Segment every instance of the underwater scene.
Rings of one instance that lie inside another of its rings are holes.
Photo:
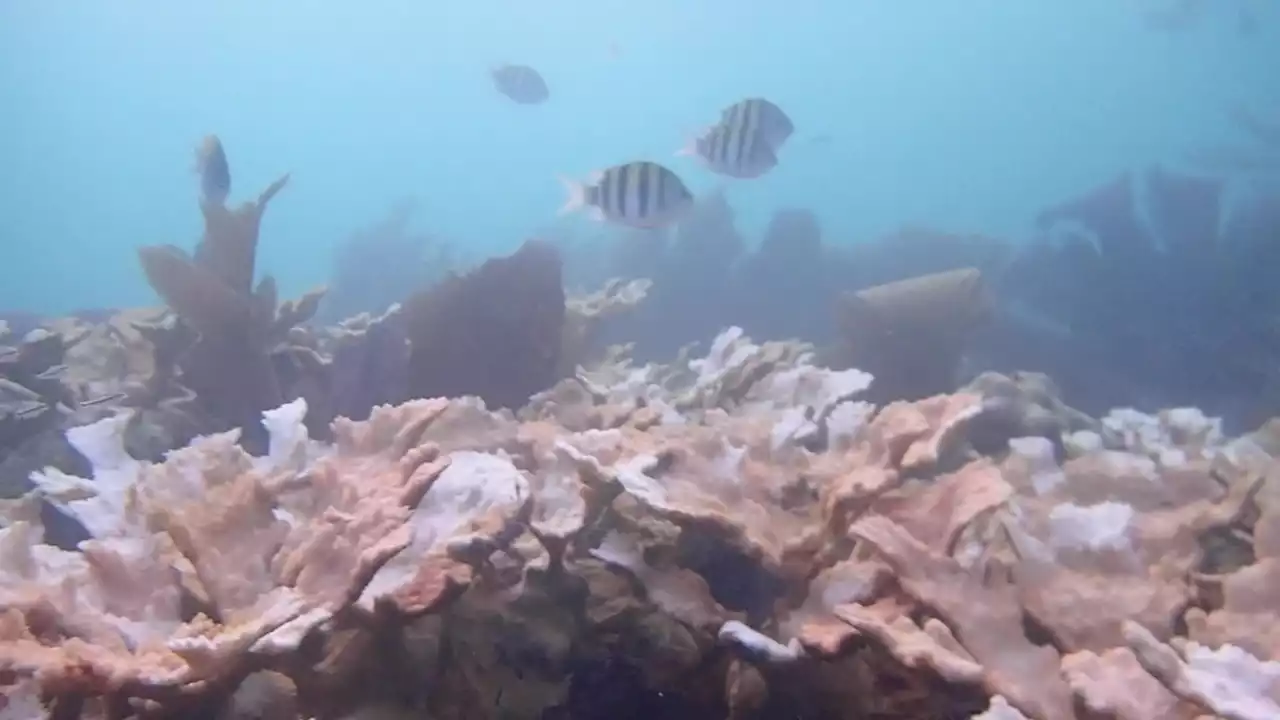
[[[0,12],[0,720],[1280,720],[1280,5],[1271,0],[790,0],[471,0],[467,2],[7,2]]]

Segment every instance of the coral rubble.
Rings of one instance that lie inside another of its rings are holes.
[[[819,369],[807,345],[752,342],[736,327],[717,337],[707,356],[637,367],[618,355],[519,402],[529,386],[500,399],[521,410],[490,409],[477,397],[423,399],[374,409],[366,421],[334,420],[331,444],[308,437],[303,398],[263,413],[271,442],[255,457],[237,446],[237,431],[202,437],[158,463],[135,460],[124,449],[121,422],[111,418],[69,431],[68,439],[92,467],[90,479],[50,470],[36,475],[36,493],[0,507],[0,673],[8,717],[170,717],[627,718],[886,718],[1179,719],[1208,715],[1253,720],[1280,716],[1280,468],[1272,426],[1233,441],[1198,411],[1120,412],[1093,423],[1077,421],[1033,379],[989,380],[974,391],[875,405],[860,399],[876,381],[864,371]],[[74,552],[43,545],[33,502],[41,497],[80,520],[93,536]],[[971,438],[991,411],[1018,417],[1036,436],[1014,438],[996,455],[983,455]],[[1025,421],[1034,406],[1065,417],[1057,424]]]

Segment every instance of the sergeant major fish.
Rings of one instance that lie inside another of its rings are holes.
[[[692,141],[676,155],[696,156],[713,172],[735,178],[746,179],[759,177],[775,167],[778,161],[773,148],[756,125],[750,118],[743,116],[734,122],[716,125],[701,136]]]
[[[227,159],[222,144],[216,135],[211,134],[204,137],[196,150],[195,172],[200,176],[200,194],[201,202],[213,205],[223,205],[228,197],[231,185],[231,178]]]
[[[586,207],[590,208],[593,217],[636,228],[653,228],[663,226],[679,218],[693,203],[693,195],[674,172],[656,163],[642,161],[615,166],[595,173],[584,183],[561,177],[569,198],[559,213],[564,214]]]
[[[720,125],[744,125],[756,128],[761,136],[776,153],[791,135],[794,131],[794,125],[785,112],[775,104],[763,98],[748,98],[732,105],[722,111]]]

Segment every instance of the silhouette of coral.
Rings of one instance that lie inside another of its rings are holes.
[[[950,232],[910,225],[872,241],[860,243],[841,249],[844,255],[843,266],[851,279],[847,290],[860,290],[911,278],[967,268],[977,269],[986,277],[999,276],[1015,251],[1006,241],[981,235]]]
[[[827,361],[837,367],[857,367],[870,372],[879,379],[867,398],[875,402],[887,402],[897,399],[917,399],[951,391],[961,382],[960,371],[961,360],[976,331],[990,317],[991,301],[980,272],[973,267],[904,279],[847,294],[840,299],[838,318],[841,329],[840,341],[826,355]]]
[[[565,319],[565,301],[559,252],[551,245],[538,241],[528,241],[511,256],[492,259],[464,275],[454,275],[406,300],[403,311],[410,344],[408,387],[410,397],[442,397],[479,396],[492,408],[519,408],[534,394],[552,386],[558,378]]]
[[[1280,293],[1270,271],[1280,263],[1280,225],[1223,222],[1220,182],[1157,170],[1149,175],[1142,193],[1134,176],[1127,175],[1043,215],[1047,234],[1021,254],[1004,277],[1001,292],[1008,301],[1020,303],[1063,328],[1063,338],[1057,346],[1038,343],[1043,352],[1030,356],[1026,350],[1033,344],[1015,339],[1006,342],[1007,362],[1050,373],[1080,409],[1096,414],[1123,404],[1149,409],[1165,405],[1193,405],[1230,418],[1236,426],[1257,424],[1280,403],[1280,337],[1274,319],[1280,315]]]
[[[407,399],[410,347],[400,306],[394,305],[377,318],[365,313],[346,320],[328,332],[334,337],[326,346],[330,357],[330,387],[335,416],[364,421],[375,406],[385,404],[397,404]]]
[[[192,257],[173,245],[141,247],[138,254],[148,282],[169,307],[199,335],[181,359],[182,383],[194,391],[210,417],[242,430],[242,440],[256,449],[267,439],[259,419],[261,412],[309,390],[313,401],[312,427],[322,433],[330,418],[323,398],[307,382],[296,382],[307,373],[294,371],[291,378],[281,378],[283,372],[300,370],[299,359],[306,354],[288,347],[288,331],[298,323],[307,321],[317,310],[322,291],[314,292],[298,303],[278,305],[275,283],[269,275],[253,287],[260,222],[268,203],[288,182],[287,174],[268,187],[257,199],[234,210],[215,204],[201,204],[206,230]],[[320,372],[319,363],[307,369]]]
[[[1011,256],[1011,246],[993,239],[908,227],[877,241],[849,246],[824,243],[819,222],[811,212],[801,209],[783,209],[773,216],[759,247],[749,251],[745,240],[734,226],[732,210],[722,195],[712,195],[700,201],[693,215],[670,233],[625,233],[612,239],[598,238],[595,247],[608,247],[616,255],[614,264],[595,257],[584,265],[597,268],[622,268],[623,274],[648,278],[653,282],[644,305],[610,328],[610,341],[634,343],[635,357],[647,360],[667,359],[682,347],[731,324],[746,328],[756,337],[775,339],[799,338],[822,346],[838,341],[840,334],[836,316],[840,294],[929,274],[965,268],[998,273]]]

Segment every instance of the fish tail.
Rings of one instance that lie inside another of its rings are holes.
[[[711,123],[696,130],[689,134],[689,136],[684,147],[677,151],[676,156],[701,157],[699,150],[699,144],[720,126],[716,123]]]
[[[586,204],[586,186],[582,183],[560,175],[559,179],[565,190],[566,196],[566,201],[559,210],[557,214],[561,216],[574,212],[583,208]]]

